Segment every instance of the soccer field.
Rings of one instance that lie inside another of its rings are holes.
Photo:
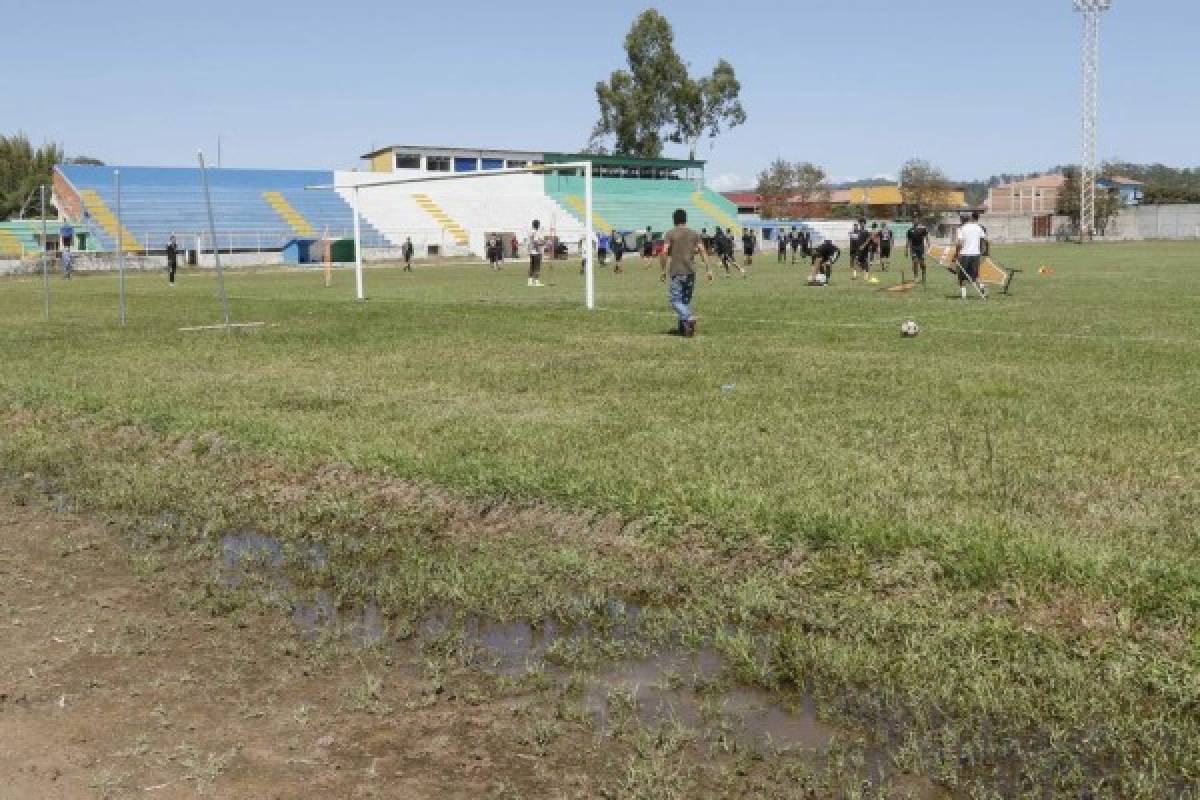
[[[665,336],[674,323],[657,270],[627,257],[625,275],[597,270],[597,311],[585,311],[578,262],[557,262],[542,288],[526,287],[522,265],[367,269],[367,303],[355,303],[348,270],[325,289],[320,270],[253,270],[226,275],[234,322],[265,322],[264,328],[232,334],[178,330],[221,322],[212,273],[184,273],[175,289],[157,272],[127,278],[129,325],[119,327],[116,277],[53,278],[50,322],[42,321],[41,277],[0,281],[4,471],[60,480],[81,508],[139,518],[171,510],[198,530],[191,552],[209,558],[226,531],[249,526],[290,542],[321,542],[330,562],[295,580],[334,588],[346,602],[376,601],[398,625],[414,626],[434,608],[465,618],[585,623],[595,635],[565,666],[592,670],[625,641],[603,623],[613,600],[642,609],[635,639],[650,651],[666,642],[716,648],[727,662],[722,679],[814,700],[822,716],[867,750],[886,753],[887,773],[920,775],[954,796],[1190,796],[1200,778],[1200,245],[1193,243],[997,247],[1001,262],[1022,269],[1010,295],[960,302],[952,276],[934,265],[927,288],[892,294],[850,279],[845,258],[827,289],[805,287],[808,266],[777,265],[774,251],[759,255],[748,279],[722,276],[697,288],[698,337]],[[698,793],[717,780],[702,763],[684,777]],[[882,286],[907,268],[901,248]],[[898,334],[908,318],[922,326],[915,340]]]

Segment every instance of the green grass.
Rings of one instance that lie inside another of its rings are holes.
[[[1011,296],[961,304],[948,274],[935,268],[928,289],[901,295],[876,292],[840,272],[829,290],[804,288],[801,268],[778,267],[768,253],[749,280],[723,279],[696,292],[702,335],[689,341],[662,335],[672,324],[662,285],[633,258],[626,276],[598,275],[598,312],[585,312],[577,267],[558,265],[547,289],[528,289],[517,267],[492,275],[483,266],[367,271],[368,303],[355,304],[348,272],[327,290],[316,272],[244,272],[228,276],[235,321],[263,321],[270,327],[247,334],[181,333],[177,328],[220,321],[213,276],[187,273],[173,291],[159,274],[128,278],[129,325],[118,327],[116,280],[91,276],[52,285],[52,321],[41,321],[40,278],[0,282],[0,406],[37,415],[1,449],[19,468],[56,469],[103,505],[101,486],[81,473],[136,475],[141,484],[108,501],[114,506],[175,501],[149,456],[98,452],[71,468],[86,443],[71,419],[101,431],[134,424],[170,440],[215,431],[244,454],[300,472],[334,461],[367,475],[414,480],[462,494],[635,519],[637,556],[531,532],[519,541],[425,542],[419,556],[380,546],[371,556],[396,596],[537,614],[573,593],[641,599],[709,639],[730,624],[767,640],[770,653],[733,652],[746,679],[802,686],[854,720],[881,720],[930,773],[1028,792],[1082,790],[1152,798],[1194,783],[1200,775],[1200,635],[1200,310],[1200,245],[1159,244],[1003,248],[996,255],[1024,269]],[[369,514],[360,498],[332,494],[286,512],[296,532],[319,523],[353,529]],[[179,466],[198,514],[209,504],[247,515],[216,491],[236,477]],[[901,339],[898,325],[911,317],[923,326],[917,340]]]

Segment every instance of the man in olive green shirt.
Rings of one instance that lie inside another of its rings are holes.
[[[673,219],[675,227],[666,234],[663,248],[660,254],[661,278],[665,282],[669,281],[669,301],[678,317],[677,335],[692,337],[696,331],[696,320],[691,307],[696,277],[693,264],[696,255],[700,255],[705,265],[707,281],[712,282],[713,274],[700,234],[687,227],[687,212],[681,209],[674,212]]]

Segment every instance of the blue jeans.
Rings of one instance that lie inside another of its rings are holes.
[[[671,305],[678,317],[681,329],[684,323],[694,318],[691,306],[696,278],[695,274],[669,276],[669,297]]]

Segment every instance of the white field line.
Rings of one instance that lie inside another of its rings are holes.
[[[266,322],[252,322],[250,323],[232,323],[227,326],[222,324],[202,326],[184,327],[178,329],[179,332],[194,332],[220,330],[231,329],[252,329],[270,327],[278,327],[277,323],[268,326]]]

